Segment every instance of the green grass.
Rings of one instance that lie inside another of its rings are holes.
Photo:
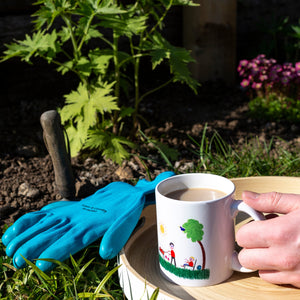
[[[199,279],[197,280],[209,279],[210,271],[209,269],[198,270],[197,268],[196,270],[186,269],[181,267],[177,267],[174,265],[165,260],[160,254],[159,256],[159,260],[160,264],[163,268],[179,277],[181,277],[187,279]]]
[[[57,262],[59,265],[52,271],[45,273],[40,270],[33,264],[29,262],[25,269],[17,270],[12,266],[12,259],[6,256],[4,250],[4,245],[0,241],[0,299],[30,299],[34,300],[43,299],[101,299],[124,299],[123,294],[119,286],[117,274],[117,265],[116,260],[108,261],[101,260],[98,253],[98,245],[92,245],[83,250],[63,263]]]
[[[98,253],[99,241],[83,250],[48,273],[44,273],[37,269],[32,264],[22,270],[17,270],[13,267],[11,258],[6,256],[4,245],[0,241],[0,299],[71,299],[125,299],[118,282],[116,260],[108,261],[102,261]],[[218,174],[229,178],[255,176],[300,176],[300,162],[298,150],[294,147],[290,147],[288,143],[277,138],[274,138],[267,142],[261,142],[258,138],[249,139],[242,145],[227,144],[217,132],[208,137],[206,126],[199,140],[191,138],[192,145],[191,150],[195,158],[194,167],[190,172],[206,172]],[[167,168],[180,172],[172,167],[167,153],[160,149],[160,153],[165,161]],[[155,300],[157,289],[151,298]]]
[[[202,136],[198,141],[190,137],[193,145],[192,150],[196,159],[196,163],[192,171],[197,172],[207,172],[217,174],[228,178],[256,176],[300,176],[300,163],[299,150],[298,148],[279,138],[274,137],[268,141],[261,141],[256,137],[246,140],[244,144],[238,145],[226,143],[217,132],[208,137],[206,133],[207,127],[205,127]]]

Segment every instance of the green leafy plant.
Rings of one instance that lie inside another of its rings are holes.
[[[267,119],[276,121],[282,119],[296,122],[300,121],[299,99],[300,95],[299,87],[300,77],[300,62],[296,62],[295,64],[290,63],[278,64],[275,59],[268,59],[263,55],[259,55],[250,61],[246,60],[239,61],[238,72],[242,79],[241,86],[246,89],[252,99],[250,100],[249,105],[250,112],[253,117]]]
[[[195,5],[189,0],[145,0],[132,2],[108,0],[39,0],[34,4],[39,7],[33,15],[35,27],[31,36],[27,34],[24,40],[15,42],[8,45],[3,57],[2,61],[15,57],[20,57],[24,62],[32,63],[36,57],[41,58],[57,66],[57,71],[63,75],[68,72],[74,72],[78,77],[79,83],[77,89],[65,96],[65,104],[60,110],[61,118],[70,139],[72,157],[76,155],[83,149],[95,149],[102,152],[105,156],[119,163],[128,157],[128,147],[134,147],[132,139],[128,140],[129,134],[124,133],[124,127],[134,137],[139,127],[142,117],[139,113],[139,105],[146,97],[173,82],[178,82],[186,84],[196,92],[199,84],[191,76],[187,65],[193,61],[189,52],[182,48],[173,46],[163,37],[162,32],[165,18],[174,5]],[[170,76],[163,82],[142,93],[140,85],[141,59],[147,59],[151,61],[153,71],[165,63],[169,66]],[[129,101],[133,98],[133,104]]]
[[[261,97],[257,97],[249,102],[249,109],[251,114],[254,118],[267,120],[271,121],[284,120],[299,123],[300,119],[300,101],[296,99],[290,98],[286,98],[280,99],[277,95],[273,94],[267,98]]]

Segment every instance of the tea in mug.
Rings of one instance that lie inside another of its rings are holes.
[[[184,201],[206,201],[218,199],[222,198],[226,196],[226,193],[222,191],[214,189],[208,188],[185,188],[187,189],[182,189],[170,192],[164,196],[172,199]]]

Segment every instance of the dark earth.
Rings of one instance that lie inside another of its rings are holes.
[[[43,141],[42,130],[39,119],[42,113],[48,110],[55,109],[63,104],[63,95],[68,93],[77,86],[77,81],[71,76],[61,77],[49,66],[41,62],[34,65],[29,65],[14,60],[0,64],[1,101],[0,136],[0,227],[12,223],[26,212],[38,210],[50,202],[61,199],[55,185],[54,175],[52,163]],[[229,87],[221,82],[206,82],[199,89],[198,95],[194,95],[189,89],[179,84],[173,84],[145,99],[141,106],[141,112],[151,126],[142,125],[143,132],[149,137],[154,138],[174,149],[178,150],[180,154],[178,160],[172,162],[180,172],[191,171],[198,158],[191,153],[193,146],[188,135],[200,141],[204,126],[208,124],[208,135],[215,130],[229,143],[242,144],[248,138],[258,136],[260,140],[266,140],[273,136],[278,136],[291,143],[298,142],[299,130],[298,125],[284,122],[268,122],[261,120],[254,120],[248,117],[247,95],[239,88],[238,83],[233,87]],[[141,178],[152,179],[159,173],[168,169],[167,165],[158,152],[153,146],[138,141],[139,147],[135,153],[140,154],[145,165],[134,155],[120,166],[99,156],[72,159],[72,167],[76,180],[76,197],[80,199],[89,195],[98,189],[113,181],[124,181],[132,183]],[[145,89],[153,79],[147,77],[142,84]]]

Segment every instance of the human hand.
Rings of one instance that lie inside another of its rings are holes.
[[[26,214],[17,220],[12,226],[7,229],[2,238],[3,243],[6,247],[6,252],[8,256],[13,257],[13,262],[16,268],[22,268],[26,266],[25,261],[22,256],[31,261],[37,259],[36,265],[43,271],[51,270],[55,265],[50,262],[38,259],[54,259],[62,261],[103,236],[99,251],[102,258],[106,259],[110,259],[117,255],[127,241],[135,227],[140,217],[141,212],[145,205],[146,195],[153,196],[156,185],[162,180],[173,175],[173,172],[164,172],[157,176],[154,181],[139,180],[135,186],[122,182],[114,182],[99,190],[92,195],[80,201],[62,201],[49,204],[39,211]]]
[[[282,215],[262,221],[251,222],[241,227],[236,235],[237,243],[243,248],[239,254],[239,261],[245,267],[251,269],[259,270],[259,276],[266,281],[276,284],[290,284],[300,288],[300,195],[294,194],[283,194],[274,192],[261,194],[245,191],[242,195],[243,201],[256,210],[266,213],[277,213]]]

